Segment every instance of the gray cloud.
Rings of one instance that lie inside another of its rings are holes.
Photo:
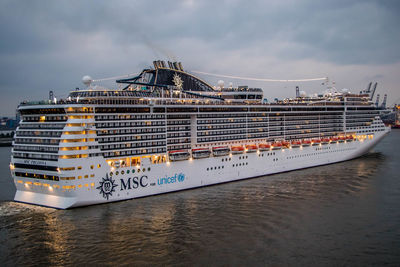
[[[18,99],[44,97],[50,89],[65,95],[68,90],[80,85],[80,78],[87,73],[98,78],[134,72],[150,65],[156,57],[176,56],[188,68],[219,72],[276,78],[301,78],[305,76],[317,76],[331,72],[351,85],[355,82],[367,83],[369,77],[380,77],[387,80],[388,85],[394,93],[398,74],[397,68],[400,58],[398,46],[400,39],[398,32],[400,4],[396,1],[290,1],[231,1],[160,1],[22,1],[0,0],[0,67],[0,90],[11,100],[0,107],[0,113],[8,113],[16,107]],[[360,72],[361,78],[348,77],[345,71]],[[281,91],[270,91],[276,95]],[[267,88],[271,85],[259,85]]]

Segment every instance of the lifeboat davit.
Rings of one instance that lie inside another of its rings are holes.
[[[271,145],[269,144],[259,144],[259,150],[262,151],[269,151],[271,147]]]
[[[248,153],[252,153],[257,151],[258,149],[257,145],[246,145],[246,152]]]
[[[293,148],[297,148],[301,146],[301,142],[299,141],[291,141],[291,147]]]
[[[243,146],[232,146],[231,148],[232,154],[240,154],[244,152],[244,150]]]
[[[195,148],[197,149],[192,149],[192,155],[193,159],[195,159],[206,158],[210,156],[211,152],[208,148]]]
[[[302,140],[302,145],[303,147],[310,146],[311,145],[311,141],[309,140]]]
[[[186,150],[177,150],[173,151],[169,151],[168,154],[170,161],[176,161],[185,160],[189,159],[190,155],[190,153]]]
[[[218,147],[213,147],[212,150],[213,155],[217,157],[218,156],[222,156],[229,155],[230,151],[229,147],[227,146],[220,146]]]

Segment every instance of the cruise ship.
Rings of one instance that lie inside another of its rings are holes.
[[[121,89],[112,90],[92,84],[89,78],[84,79],[87,86],[84,90],[74,89],[64,101],[55,99],[36,102],[23,102],[17,107],[21,119],[14,137],[10,167],[16,188],[15,201],[62,209],[124,200],[229,182],[349,160],[365,154],[391,130],[382,123],[368,90],[355,94],[348,92],[332,92],[311,97],[302,94],[290,99],[278,100],[270,104],[264,101],[262,89],[243,86],[237,88],[220,86],[216,87],[184,70],[180,62],[153,61],[154,66],[143,70],[138,76],[116,80]]]

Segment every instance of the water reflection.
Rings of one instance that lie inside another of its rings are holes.
[[[400,189],[395,179],[386,180],[396,174],[390,174],[397,151],[390,150],[383,152],[375,152],[354,160],[335,164],[246,180],[238,182],[104,205],[100,205],[63,211],[7,202],[0,203],[0,258],[5,259],[6,265],[121,265],[129,263],[136,265],[232,265],[310,265],[320,264],[342,265],[357,256],[361,265],[368,262],[359,259],[376,260],[376,254],[395,260],[399,250],[388,245],[400,241],[400,231],[381,227],[393,227],[400,219],[397,207]],[[375,250],[370,248],[380,244]],[[376,252],[372,259],[371,251]],[[381,219],[389,221],[386,225]],[[384,235],[385,230],[391,235]]]

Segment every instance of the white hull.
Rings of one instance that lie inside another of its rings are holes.
[[[95,177],[90,179],[95,185],[78,187],[78,184],[85,183],[84,179],[76,181],[67,181],[71,185],[77,186],[73,189],[52,188],[58,183],[50,181],[48,188],[41,185],[28,185],[16,182],[17,190],[14,201],[29,203],[63,209],[81,206],[118,201],[199,187],[228,182],[300,169],[349,160],[360,156],[366,153],[374,146],[388,133],[389,129],[384,131],[375,133],[373,138],[359,141],[312,146],[266,151],[260,151],[256,153],[247,153],[216,157],[205,158],[155,164],[143,161],[140,167],[141,171],[127,174],[127,170],[138,169],[134,167],[122,167],[115,170],[119,172],[118,176],[114,174],[110,180],[108,176],[111,169],[103,158],[98,157],[84,160],[85,166],[101,163],[102,167],[93,170]],[[38,184],[43,181],[36,180]]]

